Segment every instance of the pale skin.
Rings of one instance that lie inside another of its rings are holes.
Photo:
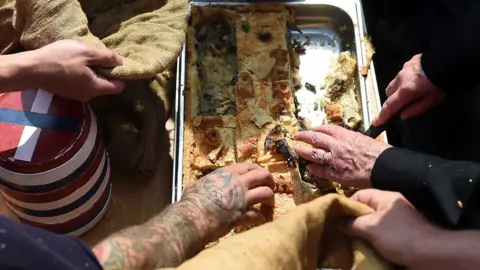
[[[479,245],[480,241],[480,232],[471,230],[461,231],[449,231],[433,226],[419,214],[400,193],[369,189],[360,191],[353,195],[351,199],[364,203],[373,208],[376,212],[353,219],[347,220],[340,224],[339,229],[349,235],[362,238],[370,242],[383,257],[399,265],[405,266],[411,270],[418,270],[429,269],[444,270],[457,269],[461,270],[474,269],[480,269]]]
[[[123,81],[105,78],[93,71],[92,67],[98,67],[111,68],[122,64],[122,58],[116,53],[110,50],[104,49],[93,48],[76,41],[66,40],[61,40],[34,51],[30,51],[9,55],[0,56],[0,93],[40,88],[66,98],[83,101],[86,101],[97,96],[118,94],[122,92],[125,84]]]
[[[446,95],[444,92],[433,84],[424,73],[421,63],[421,55],[420,53],[404,64],[403,68],[398,74],[395,79],[391,81],[386,90],[388,98],[383,105],[378,117],[371,123],[376,126],[384,124],[393,116],[398,112],[401,111],[400,115],[402,119],[406,119],[423,114],[443,101]]]
[[[371,187],[371,172],[376,160],[380,154],[391,146],[385,143],[372,139],[357,132],[350,131],[340,127],[332,125],[325,125],[314,128],[313,131],[307,131],[296,133],[295,139],[311,145],[313,147],[295,147],[296,154],[314,163],[307,165],[307,170],[314,175],[320,178],[338,182],[341,184],[363,188],[367,188]]]
[[[199,252],[209,243],[215,241],[226,234],[237,225],[244,223],[254,223],[259,224],[265,222],[265,217],[257,210],[249,207],[258,203],[273,205],[273,194],[274,183],[272,177],[268,171],[254,164],[235,164],[215,171],[198,180],[195,185],[185,189],[181,200],[169,206],[158,215],[141,225],[128,228],[109,237],[96,246],[93,250],[99,261],[106,270],[121,269],[151,269],[163,267],[176,267]]]

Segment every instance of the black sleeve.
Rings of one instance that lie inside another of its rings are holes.
[[[428,50],[422,54],[421,64],[426,75],[436,86],[450,94],[463,93],[472,91],[479,83],[478,77],[480,73],[480,21],[479,17],[480,11],[480,2],[476,1],[473,5],[463,17],[432,44]]]
[[[480,196],[480,164],[464,161],[449,161],[433,156],[399,148],[389,148],[379,156],[372,171],[371,181],[374,188],[400,192],[421,212],[429,219],[439,225],[450,228],[480,228],[479,208]]]
[[[18,223],[4,216],[0,216],[0,269],[63,269],[61,270],[77,269],[100,270],[102,267],[97,260],[95,256],[87,245],[77,238],[65,235],[59,235]]]

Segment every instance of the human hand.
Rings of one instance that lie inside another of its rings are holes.
[[[259,210],[248,207],[261,203],[273,206],[274,202],[274,182],[270,173],[258,165],[251,163],[230,165],[214,171],[198,180],[194,186],[186,188],[183,193],[181,201],[193,204],[200,209],[208,224],[203,225],[209,231],[208,241],[214,241],[225,235],[237,225],[244,223],[255,223],[260,224],[265,222],[265,218]]]
[[[297,154],[307,160],[315,163],[307,165],[307,170],[312,174],[320,178],[335,181],[341,184],[362,188],[366,188],[371,187],[370,176],[376,160],[381,153],[391,146],[382,142],[372,139],[357,132],[350,131],[341,127],[332,125],[324,125],[315,128],[311,131],[300,132],[296,134],[295,139],[310,144],[314,148],[298,147],[294,147]]]
[[[108,79],[94,72],[90,67],[102,67],[109,68],[122,65],[122,58],[116,53],[107,49],[100,49],[88,46],[78,41],[66,40],[62,40],[48,45],[37,50],[28,52],[33,60],[32,74],[31,75],[36,88],[41,88],[63,97],[82,101],[86,101],[95,97],[105,95],[118,94],[122,92],[124,88],[124,82],[119,80]]]
[[[421,55],[420,53],[404,64],[403,68],[392,82],[387,86],[386,93],[388,98],[385,102],[377,118],[373,120],[372,125],[377,126],[385,124],[391,117],[401,110],[401,118],[406,119],[414,116],[418,116],[442,102],[446,95],[443,91],[436,87],[426,76],[421,65]]]
[[[417,267],[421,260],[417,257],[424,253],[422,245],[430,238],[434,238],[441,230],[434,227],[428,223],[400,193],[370,189],[357,191],[351,198],[351,199],[365,204],[373,208],[376,212],[353,219],[343,220],[339,224],[339,229],[343,232],[351,236],[362,238],[371,243],[374,248],[386,259],[397,264],[409,267],[409,269],[424,269],[426,268]]]

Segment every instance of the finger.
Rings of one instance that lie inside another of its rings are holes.
[[[115,52],[107,49],[89,48],[87,52],[88,59],[87,61],[87,65],[91,66],[110,67],[114,67],[119,66],[123,64],[123,60],[121,56]]]
[[[378,116],[372,123],[375,126],[380,126],[384,124],[403,107],[408,103],[411,101],[404,94],[403,98],[398,91],[397,91],[385,101],[380,112]]]
[[[254,205],[260,203],[262,203],[266,205],[273,206],[274,204],[274,194],[273,190],[269,187],[263,186],[253,189],[249,190],[246,195],[247,205]]]
[[[331,136],[335,138],[337,136],[348,130],[339,126],[333,125],[322,125],[320,126],[314,127],[312,130],[314,131],[323,133]]]
[[[321,166],[313,164],[310,164],[306,166],[306,168],[310,173],[318,178],[325,179],[331,181],[336,181],[341,184],[343,184],[341,181],[341,180],[334,179],[332,172],[331,174],[331,170],[332,170],[330,166]]]
[[[386,93],[387,97],[389,97],[395,93],[397,91],[400,79],[399,81],[397,78],[396,76],[396,78],[392,80],[389,84],[386,89]]]
[[[326,150],[330,150],[330,146],[334,144],[335,144],[335,139],[329,135],[319,132],[305,131],[301,131],[303,132],[300,132],[295,135],[295,139],[323,149]]]
[[[265,223],[266,222],[266,218],[265,217],[260,210],[254,208],[250,208],[246,210],[246,211],[243,215],[242,225],[243,224],[249,224],[260,225]]]
[[[258,168],[244,174],[240,177],[238,179],[246,184],[248,189],[253,189],[261,186],[265,186],[269,187],[273,190],[275,188],[275,184],[272,176],[270,172],[267,170],[263,168]]]
[[[387,206],[395,200],[402,196],[399,193],[395,192],[383,191],[375,189],[365,189],[356,192],[350,199],[363,203],[369,206],[373,209],[377,211],[382,209]]]
[[[427,97],[419,100],[406,107],[402,112],[401,115],[401,119],[404,120],[413,117],[418,116],[424,113],[439,103],[439,101],[433,97]]]
[[[232,173],[236,173],[237,174],[242,175],[250,171],[261,168],[262,167],[257,164],[253,163],[236,163],[238,164],[234,164],[224,167],[223,170],[228,171]]]
[[[331,154],[322,149],[315,148],[301,147],[294,147],[295,152],[301,157],[309,161],[311,161],[315,163],[320,165],[324,165],[331,164],[332,158]]]
[[[339,220],[337,228],[343,233],[353,237],[357,237],[369,240],[373,234],[372,233],[374,227],[373,224],[374,214],[367,214],[369,215],[362,216],[355,218],[350,218]]]
[[[95,73],[92,71],[94,74],[94,87],[92,87],[96,90],[96,94],[101,95],[108,95],[119,94],[123,91],[125,86],[125,82],[120,80],[113,79],[109,79],[100,75]]]

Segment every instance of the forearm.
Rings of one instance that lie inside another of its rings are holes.
[[[35,85],[35,81],[33,71],[35,64],[35,53],[37,53],[33,51],[31,52],[24,52],[16,54],[0,56],[0,93],[18,90],[24,90],[29,88]]]
[[[157,267],[174,267],[179,265],[184,261],[192,257],[204,247],[208,242],[208,238],[210,233],[207,226],[208,222],[195,205],[185,202],[179,202],[169,206],[157,216],[151,219],[144,224],[139,226],[128,228],[109,237],[94,248],[94,252],[105,270],[122,269],[120,270],[137,269],[153,269]]]
[[[477,30],[480,28],[480,20],[478,20],[478,14],[480,14],[480,3],[475,3],[462,18],[434,42],[428,50],[422,54],[422,67],[427,77],[439,88],[451,94],[468,92],[474,90],[475,86],[480,85],[477,78],[480,73],[480,66],[477,64],[480,60],[480,31]]]
[[[478,228],[480,224],[476,218],[478,214],[476,206],[480,193],[480,164],[471,162],[449,161],[433,156],[397,148],[392,148],[384,151],[377,160],[372,171],[372,184],[374,188],[401,192],[419,211],[424,213],[429,219],[447,227],[458,228]]]
[[[478,247],[478,243],[480,243],[480,232],[476,231],[450,231],[437,229],[430,235],[415,242],[413,250],[413,258],[411,265],[410,264],[411,269],[427,269],[446,270],[455,269],[459,270],[476,269],[480,269],[480,259]]]

